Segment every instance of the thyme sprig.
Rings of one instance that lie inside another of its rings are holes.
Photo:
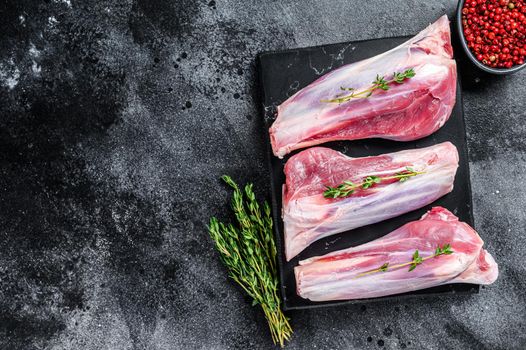
[[[354,183],[350,181],[343,181],[343,183],[335,187],[327,186],[323,194],[325,198],[341,198],[346,197],[354,193],[359,189],[365,190],[383,181],[396,179],[400,182],[404,182],[411,177],[421,174],[426,173],[423,171],[416,171],[410,167],[406,167],[406,170],[395,174],[395,175],[384,177],[372,176],[368,176],[363,179],[361,183]]]
[[[227,268],[229,276],[253,299],[253,305],[260,305],[267,319],[273,341],[282,347],[292,334],[292,330],[287,317],[282,313],[278,287],[278,278],[276,262],[277,252],[272,227],[271,209],[266,201],[261,207],[255,197],[252,184],[247,184],[243,190],[227,175],[221,177],[234,191],[231,204],[238,224],[225,224],[212,217],[208,228],[211,237],[214,241],[222,261]]]
[[[449,255],[455,252],[451,249],[451,245],[449,243],[442,246],[438,246],[435,251],[434,254],[426,257],[421,257],[418,250],[415,250],[412,256],[412,260],[409,262],[395,265],[391,266],[388,261],[382,265],[378,268],[359,274],[355,277],[361,277],[372,274],[382,272],[386,272],[391,270],[398,269],[404,267],[409,266],[409,272],[413,271],[417,266],[421,264],[425,261],[443,255]]]
[[[386,91],[390,89],[389,84],[394,83],[403,84],[406,79],[410,79],[416,75],[413,67],[402,72],[394,72],[392,78],[388,80],[386,80],[385,76],[381,76],[377,74],[376,79],[372,83],[370,87],[364,90],[357,92],[355,88],[341,87],[340,86],[340,90],[345,91],[349,91],[350,94],[343,96],[337,95],[335,99],[321,100],[321,102],[336,103],[341,103],[346,102],[354,98],[366,98],[370,97],[375,90],[380,89]]]

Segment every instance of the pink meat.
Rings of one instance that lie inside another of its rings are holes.
[[[447,16],[443,16],[439,20],[405,43],[391,50],[377,56],[339,68],[325,75],[296,93],[279,106],[277,110],[277,117],[269,131],[274,154],[280,158],[294,150],[336,140],[352,140],[370,138],[382,138],[403,141],[415,140],[430,135],[445,124],[451,113],[456,97],[456,66],[450,41],[449,22]],[[388,91],[377,90],[368,98],[355,99],[339,104],[320,101],[333,98],[342,93],[340,87],[351,87],[360,91],[368,88],[379,73],[390,80],[393,72],[401,72],[411,68],[415,69],[416,75],[402,84],[393,83]]]
[[[429,204],[451,191],[458,164],[458,151],[449,141],[426,148],[409,150],[377,156],[361,158],[350,158],[339,152],[323,147],[316,147],[305,150],[291,157],[285,165],[286,182],[283,188],[283,212],[285,248],[286,259],[290,260],[313,242],[324,237],[381,221],[415,210]],[[348,197],[333,199],[322,196],[327,186],[335,187],[347,180],[358,184],[368,176],[388,177],[404,171],[407,166],[425,173],[412,177],[404,182],[393,180],[383,181],[366,190],[358,190]]]
[[[411,222],[381,238],[359,246],[304,260],[295,269],[298,296],[315,301],[340,300],[371,298],[408,292],[451,283],[492,284],[498,276],[498,266],[491,255],[482,248],[483,242],[477,232],[467,224],[459,221],[457,217],[443,207],[434,207],[418,221]],[[381,272],[358,276],[364,273],[378,268],[386,263],[393,266],[411,261],[413,254],[417,248],[421,257],[433,256],[436,248],[450,243],[453,253],[428,259],[411,271],[407,266]]]

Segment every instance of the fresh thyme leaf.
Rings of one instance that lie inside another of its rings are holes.
[[[375,81],[372,82],[372,84],[377,85],[381,85],[386,82],[386,80],[385,82],[383,75],[381,78],[377,73]]]
[[[417,259],[419,258],[419,252],[420,251],[416,250],[415,251],[412,257],[413,257],[413,262]]]
[[[423,260],[419,255],[419,251],[417,250],[416,249],[413,255],[413,259],[410,266],[409,271],[413,271],[417,266],[423,262]]]
[[[381,178],[376,176],[369,176],[365,178],[361,186],[364,189],[366,189],[373,186],[375,183],[379,183],[381,180]]]
[[[341,86],[340,89],[342,91],[351,91],[351,94],[345,96],[337,95],[336,98],[325,100],[321,100],[321,102],[339,103],[343,103],[349,101],[354,98],[367,98],[371,96],[375,90],[380,89],[386,91],[390,89],[389,84],[393,83],[402,84],[404,83],[406,79],[409,79],[415,76],[416,74],[413,68],[409,68],[403,72],[394,72],[392,77],[390,80],[386,80],[384,76],[377,74],[375,80],[372,82],[370,87],[362,91],[356,92],[355,88],[350,88]]]
[[[396,73],[396,71],[393,75],[393,79],[396,83],[400,84],[404,82],[405,77],[403,73]]]
[[[411,69],[408,69],[404,72],[405,78],[411,78],[415,76],[416,74],[413,68],[409,68]]]
[[[378,269],[382,272],[386,272],[388,269],[389,263],[385,263]]]
[[[413,258],[416,264],[420,264],[422,263],[422,259],[419,255],[419,251],[417,249],[414,254]]]
[[[417,175],[423,173],[412,170],[414,169],[410,167],[406,167],[406,170],[402,172],[396,174],[396,178],[401,182],[403,182],[407,180],[409,178]]]
[[[453,252],[451,249],[451,248],[450,244],[447,244],[442,247],[438,246],[435,252],[435,256],[444,255],[444,254],[447,255],[454,253]]]

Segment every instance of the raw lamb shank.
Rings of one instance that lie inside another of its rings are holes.
[[[371,298],[408,292],[450,283],[492,284],[498,276],[498,266],[491,255],[481,247],[484,243],[476,231],[467,224],[459,221],[457,217],[443,207],[434,207],[418,221],[411,222],[383,237],[359,246],[304,260],[295,269],[298,296],[315,301],[341,300]]]
[[[290,97],[277,108],[277,117],[269,131],[273,153],[280,158],[294,150],[336,140],[353,140],[369,138],[381,138],[402,141],[409,141],[428,136],[444,125],[450,115],[455,102],[457,82],[456,66],[450,41],[450,31],[448,17],[444,16],[405,43],[380,55],[336,69],[320,78]],[[383,88],[376,88],[370,95],[366,93],[381,76],[386,83]],[[395,75],[413,71],[406,76]],[[352,93],[356,96],[346,100]]]
[[[448,141],[430,147],[361,158],[351,158],[341,153],[328,148],[316,147],[305,150],[291,157],[285,165],[286,182],[283,188],[283,211],[285,250],[286,259],[290,260],[313,242],[324,237],[381,221],[415,210],[431,203],[452,190],[459,159],[456,147]]]

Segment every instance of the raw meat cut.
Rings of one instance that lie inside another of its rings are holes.
[[[350,158],[341,153],[328,148],[316,147],[305,150],[291,157],[284,166],[286,182],[283,188],[283,212],[285,247],[285,254],[288,261],[313,242],[323,237],[382,221],[422,207],[431,203],[451,191],[458,164],[458,151],[449,141],[429,147],[363,158]],[[347,180],[357,184],[369,176],[384,177],[392,177],[405,171],[408,167],[423,173],[409,178],[404,182],[394,179],[382,181],[365,190],[359,188],[351,195],[341,198],[325,198],[324,193],[328,186],[337,186]]]
[[[341,67],[321,77],[289,98],[277,108],[277,117],[269,131],[273,153],[280,158],[294,150],[336,140],[352,140],[368,138],[382,138],[403,141],[415,140],[430,135],[445,124],[450,115],[455,102],[457,85],[456,66],[450,41],[450,31],[448,17],[444,16],[405,43],[380,55],[358,62]],[[361,91],[369,88],[377,75],[390,79],[394,72],[401,72],[413,68],[416,75],[400,84],[392,83],[388,91],[377,89],[369,98],[354,98],[349,101],[340,103],[322,101],[331,99],[343,93],[340,87],[351,88]]]
[[[482,248],[483,242],[475,230],[465,223],[459,221],[457,217],[443,207],[434,207],[418,221],[411,222],[381,238],[359,246],[304,260],[295,269],[298,296],[315,301],[340,300],[371,298],[402,293],[452,283],[492,284],[498,276],[498,266],[491,255]],[[423,261],[411,272],[406,264],[412,261],[416,249]],[[434,256],[436,248],[449,244],[452,253]],[[389,263],[383,271],[378,268]],[[399,264],[407,266],[395,267]]]

